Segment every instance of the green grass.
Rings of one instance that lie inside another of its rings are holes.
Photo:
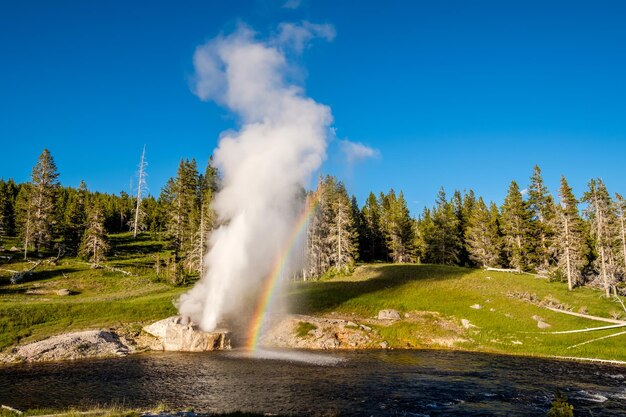
[[[55,334],[82,329],[125,326],[129,323],[140,323],[152,321],[174,314],[176,310],[172,302],[184,289],[160,281],[153,267],[157,254],[163,259],[168,253],[162,242],[154,241],[147,235],[142,235],[135,239],[128,233],[111,236],[112,255],[107,264],[131,272],[134,276],[128,276],[105,269],[91,269],[89,264],[78,258],[62,258],[57,265],[41,265],[25,282],[15,285],[10,284],[10,272],[0,270],[0,349],[22,342],[38,340]],[[12,254],[6,251],[2,255],[13,255],[13,259],[8,263],[4,260],[0,268],[20,271],[29,268],[31,264],[22,260],[22,253]],[[57,296],[56,291],[64,288],[71,290],[72,296]]]
[[[317,328],[318,327],[313,324],[308,322],[300,321],[297,326],[295,332],[296,336],[302,338],[303,338],[308,336],[310,331],[317,329]]]
[[[551,311],[510,295],[517,293],[528,293],[541,300],[548,298],[568,306],[576,312],[584,307],[589,314],[609,318],[611,311],[618,311],[622,308],[614,301],[603,298],[601,291],[588,288],[578,288],[570,292],[565,284],[525,275],[436,265],[397,265],[379,264],[359,266],[352,276],[325,281],[309,282],[294,284],[290,295],[295,298],[296,312],[303,314],[320,314],[334,312],[368,318],[374,317],[379,310],[393,308],[403,313],[419,311],[431,312],[433,319],[402,320],[391,326],[378,326],[377,329],[393,348],[420,347],[420,340],[429,335],[442,336],[451,331],[436,324],[436,317],[442,317],[460,326],[462,319],[467,319],[478,328],[465,330],[463,335],[467,342],[457,344],[459,348],[492,352],[547,356],[569,356],[626,361],[625,335],[594,342],[572,349],[567,347],[589,340],[617,332],[621,329],[562,335],[541,334],[532,315],[538,315],[553,327],[542,331],[560,331],[602,326],[607,324]],[[481,309],[469,308],[475,304],[482,305]]]
[[[470,350],[544,356],[567,356],[621,360],[626,361],[626,335],[602,340],[571,349],[567,347],[616,332],[621,329],[564,335],[541,334],[532,316],[537,315],[553,326],[547,332],[603,326],[603,323],[549,311],[521,298],[548,299],[567,306],[572,310],[609,318],[611,313],[624,312],[615,301],[604,299],[601,291],[581,287],[570,293],[565,284],[525,275],[437,265],[410,265],[370,264],[358,267],[351,275],[293,284],[289,294],[296,313],[317,315],[335,312],[358,319],[375,317],[379,310],[392,308],[411,315],[411,319],[403,319],[391,325],[371,325],[392,348],[429,347],[433,339],[454,339],[455,347]],[[186,288],[168,284],[155,275],[154,263],[157,257],[163,259],[170,255],[164,243],[153,239],[146,233],[135,239],[128,233],[111,236],[112,253],[107,264],[134,273],[131,277],[104,269],[91,269],[89,265],[77,258],[62,258],[57,265],[42,265],[25,283],[10,285],[10,272],[0,271],[0,349],[5,349],[20,342],[30,342],[63,332],[106,327],[131,327],[163,318],[175,313],[173,302]],[[0,259],[0,269],[23,270],[32,265],[23,261],[20,253],[12,253],[5,250],[0,255],[13,256],[13,260]],[[296,332],[303,337],[312,329],[310,323],[302,322]],[[73,291],[71,296],[56,296],[56,291],[64,288]],[[476,328],[462,329],[461,319],[468,319]],[[4,248],[15,243],[5,241]],[[469,308],[480,303],[481,309]]]

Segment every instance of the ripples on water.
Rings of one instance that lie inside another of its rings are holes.
[[[120,359],[41,364],[28,364],[0,367],[0,403],[23,409],[42,407],[64,407],[94,404],[114,404],[140,408],[162,403],[177,409],[192,407],[199,412],[225,412],[238,410],[299,415],[361,415],[392,416],[495,415],[544,416],[557,389],[563,391],[575,407],[577,416],[601,416],[626,415],[626,384],[623,367],[540,359],[445,351],[373,351],[318,353],[295,351],[261,351],[255,359],[241,351],[195,354],[167,353],[138,355]]]

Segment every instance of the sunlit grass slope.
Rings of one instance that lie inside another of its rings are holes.
[[[314,314],[326,313],[349,314],[365,318],[374,317],[380,309],[396,309],[403,313],[418,311],[438,312],[442,316],[460,325],[464,318],[477,328],[464,329],[463,338],[468,341],[455,344],[464,349],[534,355],[549,355],[626,360],[626,335],[604,339],[573,348],[568,347],[593,339],[613,334],[626,329],[619,329],[560,335],[540,333],[605,326],[610,324],[553,312],[524,299],[531,295],[535,300],[561,304],[575,311],[608,318],[624,311],[616,301],[602,298],[602,292],[588,288],[578,288],[569,293],[566,284],[528,275],[435,265],[395,265],[377,264],[358,267],[352,276],[323,281],[300,283],[292,287],[292,295],[298,300],[293,303],[299,313]],[[433,323],[402,320],[390,326],[381,326],[376,329],[387,339],[392,348],[419,347],[423,335],[439,331],[432,327]],[[534,316],[539,316],[552,327],[546,329],[539,329]],[[470,307],[480,305],[479,309]]]

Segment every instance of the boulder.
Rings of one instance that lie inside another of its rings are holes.
[[[397,310],[391,309],[388,309],[384,310],[379,310],[377,318],[380,320],[398,320],[402,319],[400,314]]]
[[[470,321],[466,319],[462,319],[461,322],[463,328],[468,329],[475,328],[478,326],[473,325]]]
[[[474,304],[470,306],[470,308],[474,309],[478,309],[477,310],[482,308],[483,307],[479,304]]]
[[[230,349],[230,333],[225,330],[206,332],[198,328],[198,326],[192,323],[188,323],[179,316],[174,316],[161,320],[143,328],[145,332],[159,339],[163,350],[168,351],[176,351],[197,352]]]
[[[71,295],[71,291],[68,289],[60,289],[56,291],[56,294],[59,296],[69,296]]]
[[[537,320],[537,326],[538,328],[543,329],[550,328],[551,326],[551,325],[543,321],[539,320],[538,322]]]

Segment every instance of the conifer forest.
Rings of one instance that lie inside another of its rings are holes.
[[[575,194],[565,177],[561,177],[559,189],[554,194],[545,186],[540,167],[534,166],[528,184],[521,185],[512,180],[502,205],[487,201],[472,190],[448,194],[442,187],[434,204],[419,213],[410,213],[402,191],[371,192],[362,206],[334,176],[319,177],[315,190],[303,191],[302,197],[316,206],[308,225],[304,247],[306,264],[293,278],[307,280],[351,272],[357,262],[422,263],[505,269],[544,276],[567,283],[570,290],[583,285],[600,288],[608,295],[624,292],[626,275],[626,241],[625,218],[626,202],[623,196],[609,191],[601,179],[590,179],[586,190]],[[220,175],[211,160],[202,172],[194,159],[181,159],[178,169],[156,196],[146,194],[145,150],[141,157],[136,190],[132,193],[109,194],[90,190],[83,181],[77,188],[60,185],[58,169],[50,152],[44,149],[33,167],[31,181],[18,183],[11,179],[0,179],[0,239],[18,238],[20,246],[10,248],[27,258],[40,256],[45,253],[57,256],[81,256],[97,268],[109,255],[108,234],[130,231],[134,234],[149,233],[155,239],[166,241],[172,255],[164,259],[154,259],[155,267],[164,270],[171,282],[180,282],[202,273],[209,232],[221,224],[212,209],[213,198],[220,189]]]

